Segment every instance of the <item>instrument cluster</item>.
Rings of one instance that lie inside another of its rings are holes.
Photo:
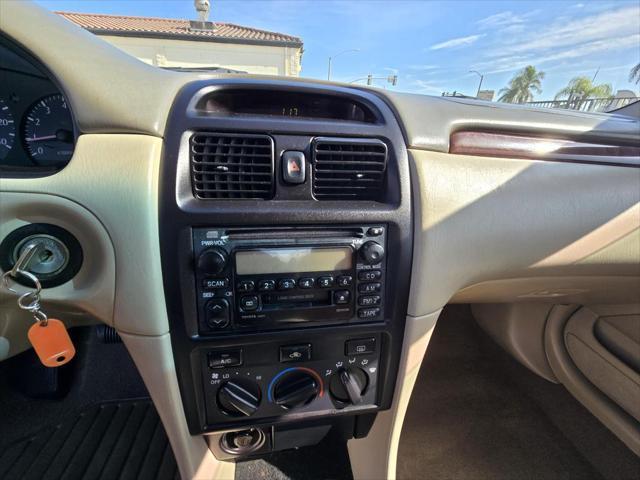
[[[73,119],[68,102],[44,69],[26,54],[0,43],[0,76],[3,80],[0,84],[0,172],[45,172],[56,171],[64,167],[72,157],[74,149],[76,136]]]

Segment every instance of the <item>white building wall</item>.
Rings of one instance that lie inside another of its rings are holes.
[[[163,67],[223,67],[255,74],[290,76],[299,76],[301,68],[301,48],[223,43],[169,39],[128,37],[121,36],[99,35],[105,40],[124,51],[146,63]]]

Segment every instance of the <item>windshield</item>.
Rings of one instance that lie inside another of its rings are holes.
[[[488,101],[595,112],[612,111],[637,101],[640,78],[640,4],[636,1],[521,1],[517,2],[465,1],[434,2],[430,1],[247,1],[198,0],[162,1],[93,1],[39,0],[42,5],[142,61],[158,67],[178,71],[202,71],[212,73],[241,73],[322,79],[421,94],[468,97]]]

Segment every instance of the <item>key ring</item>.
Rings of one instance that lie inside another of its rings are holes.
[[[28,271],[20,270],[15,271],[11,270],[6,272],[2,275],[2,279],[4,288],[17,295],[23,296],[23,294],[11,287],[9,282],[9,278],[14,279],[16,275],[21,275],[29,279],[35,286],[36,290],[28,293],[33,295],[39,299],[42,289],[41,284],[38,278],[34,275]]]
[[[45,326],[47,325],[48,318],[46,314],[41,311],[40,299],[40,295],[42,288],[39,279],[34,275],[29,272],[19,269],[6,272],[2,275],[3,287],[19,296],[17,303],[18,303],[19,308],[30,312],[33,316],[36,322],[38,322]],[[24,293],[21,293],[10,286],[9,278],[14,279],[17,275],[21,275],[29,279],[35,286],[35,290]],[[26,305],[26,299],[32,298],[31,302]]]

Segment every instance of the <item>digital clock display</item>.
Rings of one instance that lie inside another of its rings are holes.
[[[252,115],[306,119],[328,119],[358,122],[375,123],[376,117],[372,110],[367,106],[345,97],[314,93],[253,89],[239,89],[235,90],[221,90],[212,92],[203,103],[201,108],[207,112],[228,115]]]

